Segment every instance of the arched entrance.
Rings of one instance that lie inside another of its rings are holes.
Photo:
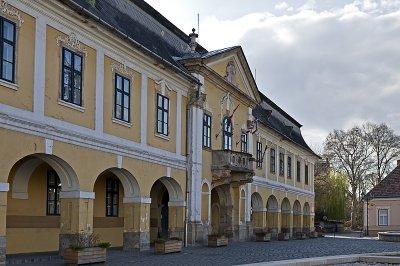
[[[229,192],[228,186],[219,186],[212,189],[211,194],[211,204],[212,208],[211,215],[211,230],[212,234],[224,235],[230,238],[233,237],[233,219],[231,198]],[[236,199],[240,200],[240,193]]]
[[[250,218],[253,229],[255,233],[264,229],[265,225],[265,218],[266,218],[264,214],[262,197],[261,196],[258,192],[254,192],[251,196],[251,209]]]
[[[275,196],[272,195],[268,198],[266,207],[267,209],[267,224],[268,232],[270,232],[274,238],[275,236],[276,238],[278,231],[278,212],[279,212],[278,208],[278,204],[277,200]]]
[[[94,191],[96,196],[93,205],[93,232],[99,236],[101,242],[110,242],[113,247],[117,247],[126,246],[123,241],[130,238],[124,238],[124,234],[130,230],[135,232],[131,226],[125,226],[125,222],[126,218],[131,219],[135,219],[135,216],[140,215],[140,212],[135,213],[128,208],[125,210],[127,203],[123,203],[128,199],[138,199],[140,195],[139,185],[133,175],[127,169],[111,168],[102,172],[95,181],[93,192]],[[134,228],[137,230],[140,228]]]
[[[291,224],[290,226],[291,218],[291,207],[288,198],[284,198],[281,205],[281,232],[284,233],[289,233],[291,229]]]
[[[309,203],[307,201],[304,205],[303,212],[303,231],[308,233],[309,231],[310,233],[311,220],[311,216]]]
[[[301,210],[301,205],[299,201],[297,199],[294,203],[293,208],[293,233],[301,232],[302,231],[301,224],[302,220],[300,219],[302,218],[301,215],[302,215]]]
[[[181,187],[179,185],[173,178],[162,177],[153,184],[150,194],[151,198],[150,221],[150,241],[152,242],[159,237],[165,238],[172,237],[178,237],[183,238],[184,234],[185,203]]]
[[[59,236],[61,232],[61,226],[60,217],[63,211],[63,206],[60,202],[64,195],[72,194],[79,191],[79,183],[75,172],[69,164],[59,157],[54,155],[42,154],[32,154],[21,159],[13,165],[8,177],[8,181],[10,185],[10,190],[7,194],[7,222],[6,226],[7,234],[7,254],[40,252],[59,251]]]

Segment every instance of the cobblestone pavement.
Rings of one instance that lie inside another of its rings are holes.
[[[265,242],[232,242],[226,247],[213,248],[203,247],[194,247],[184,248],[181,253],[177,253],[162,255],[154,255],[153,250],[146,251],[138,253],[131,253],[118,250],[109,250],[106,265],[164,265],[162,266],[175,265],[236,265],[281,260],[298,259],[302,258],[367,253],[400,251],[400,243],[378,241],[370,239],[329,237],[315,239]],[[49,262],[31,263],[30,266],[59,265],[63,265],[62,260],[54,260]]]

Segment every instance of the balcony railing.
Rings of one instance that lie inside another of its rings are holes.
[[[252,182],[252,177],[254,176],[253,165],[253,160],[252,155],[247,153],[239,152],[228,150],[213,150],[212,153],[212,164],[211,168],[213,175],[213,181],[214,185],[224,184],[231,183],[238,183],[242,184]]]

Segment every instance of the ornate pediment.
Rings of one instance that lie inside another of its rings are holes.
[[[71,48],[75,50],[76,51],[80,52],[85,55],[86,58],[87,54],[87,50],[86,47],[84,47],[78,39],[75,33],[71,33],[70,35],[66,36],[58,36],[56,39],[57,45],[60,46],[66,46]]]

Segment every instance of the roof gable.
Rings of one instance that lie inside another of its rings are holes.
[[[259,103],[260,99],[258,89],[248,64],[242,49],[240,46],[232,47],[223,49],[209,52],[202,55],[203,61],[206,65],[216,72],[228,82],[235,86],[238,90],[245,94],[250,98]]]
[[[396,168],[392,171],[379,183],[370,191],[368,192],[366,196],[368,197],[375,198],[383,198],[400,197],[400,164],[398,164]]]

